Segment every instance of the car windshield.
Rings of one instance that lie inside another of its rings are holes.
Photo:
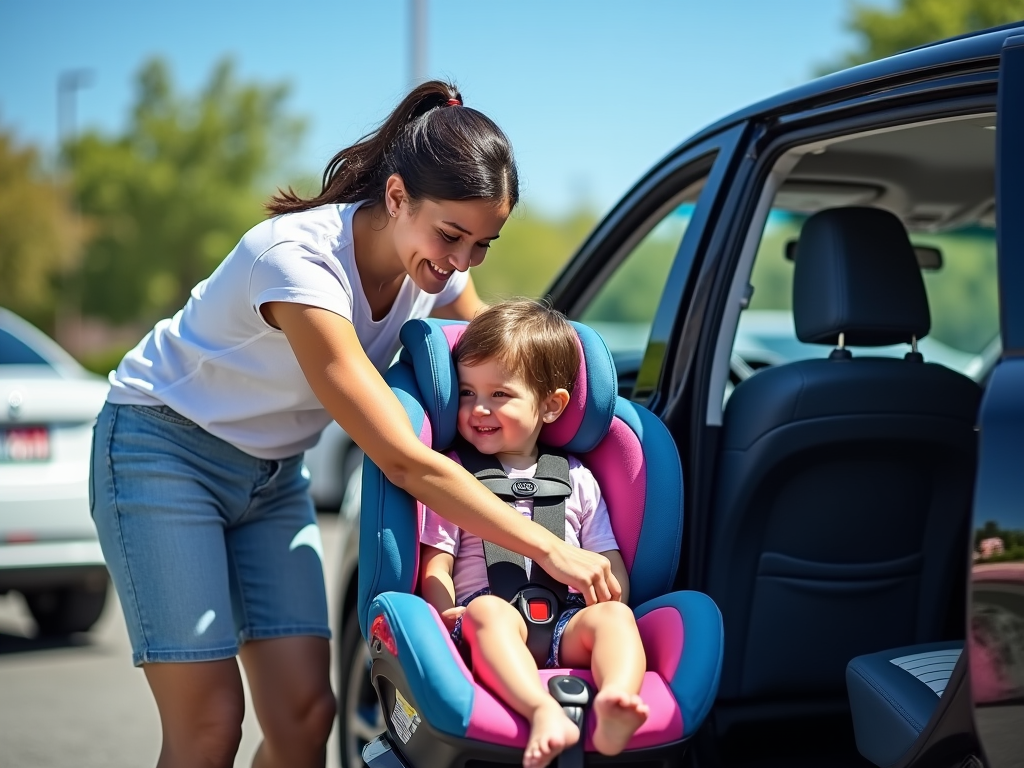
[[[0,365],[42,365],[52,369],[51,364],[37,352],[21,340],[7,331],[0,329]]]

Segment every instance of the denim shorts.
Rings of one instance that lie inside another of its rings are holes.
[[[556,621],[553,631],[551,644],[545,668],[560,668],[560,642],[566,626],[571,618],[586,606],[585,600],[581,594],[574,592],[570,592],[567,597],[567,608],[561,613]],[[465,646],[465,642],[462,630],[462,621],[464,614],[458,617],[450,634],[456,647],[462,652]],[[477,597],[491,594],[491,589],[485,588],[473,593],[462,601],[459,605],[466,607]]]
[[[234,657],[241,643],[251,640],[303,635],[330,638],[322,560],[322,544],[301,455],[279,460],[257,459],[222,441],[168,407],[105,404],[94,429],[89,503],[107,565],[122,605],[136,667],[145,663],[206,661]]]

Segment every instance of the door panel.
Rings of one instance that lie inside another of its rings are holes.
[[[1001,59],[997,127],[997,219],[1000,296],[1000,320],[1003,354],[988,383],[979,418],[979,464],[975,496],[968,638],[968,652],[976,728],[989,767],[1000,768],[1024,765],[1024,549],[1024,222],[1019,213],[1024,205],[1024,49],[1024,35],[1006,39]]]

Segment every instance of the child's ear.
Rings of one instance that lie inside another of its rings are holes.
[[[544,423],[553,423],[563,413],[569,402],[570,398],[569,392],[563,388],[559,388],[542,400],[541,407],[541,415]]]

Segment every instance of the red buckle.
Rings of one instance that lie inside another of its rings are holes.
[[[531,620],[539,622],[547,621],[550,617],[550,607],[548,601],[541,599],[533,599],[528,601],[528,609]]]

